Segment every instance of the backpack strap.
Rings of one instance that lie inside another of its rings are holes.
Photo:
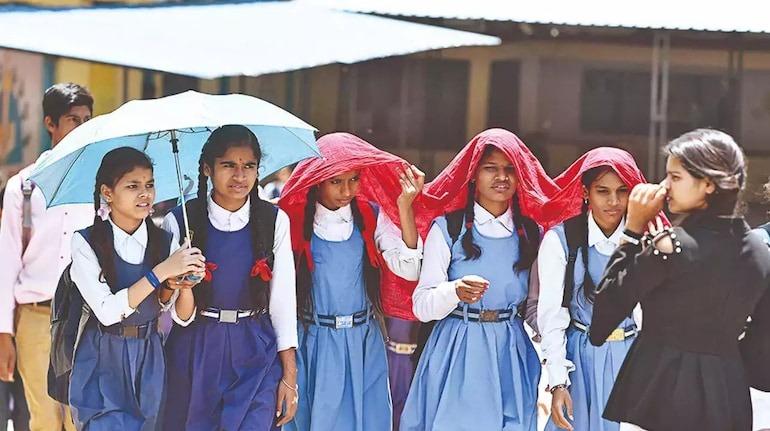
[[[574,278],[575,264],[579,250],[579,246],[581,239],[585,234],[586,227],[579,216],[564,221],[563,225],[567,246],[567,265],[565,270],[564,285],[564,292],[562,306],[568,308],[572,298],[575,280]]]
[[[464,219],[464,210],[456,210],[445,215],[446,220],[447,224],[447,231],[449,235],[451,240],[450,249],[458,240],[461,232]]]
[[[35,184],[29,179],[23,179],[22,177],[21,188],[23,197],[22,212],[22,256],[23,256],[28,246],[31,239],[32,225],[31,197],[35,188]]]

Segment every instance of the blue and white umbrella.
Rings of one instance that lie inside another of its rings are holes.
[[[104,155],[115,148],[127,146],[143,151],[153,160],[157,202],[184,197],[185,190],[195,190],[198,174],[198,162],[202,148],[211,131],[220,126],[228,124],[241,124],[252,130],[258,138],[262,152],[258,175],[263,178],[283,167],[307,158],[319,156],[314,133],[316,129],[288,112],[270,103],[254,97],[239,94],[223,95],[211,95],[188,91],[183,93],[158,99],[129,101],[111,113],[96,117],[72,131],[56,147],[41,158],[34,169],[30,178],[44,194],[48,207],[65,204],[92,203],[96,172]]]

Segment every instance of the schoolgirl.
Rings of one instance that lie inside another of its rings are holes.
[[[549,225],[557,224],[545,234],[538,254],[539,296],[537,308],[537,320],[552,399],[551,418],[545,429],[617,431],[620,424],[602,419],[602,412],[621,365],[639,329],[631,314],[625,318],[603,346],[595,347],[588,342],[595,286],[599,281],[610,256],[618,245],[625,226],[625,217],[630,191],[636,185],[645,181],[632,156],[621,149],[602,147],[587,152],[555,180],[563,189],[544,206],[544,221]]]
[[[477,135],[439,176],[426,187],[425,195],[436,200],[431,204],[448,211],[447,215],[436,218],[427,236],[423,264],[418,285],[413,295],[414,313],[422,322],[437,321],[422,353],[401,419],[400,430],[535,430],[537,425],[536,406],[540,366],[536,352],[526,332],[518,310],[527,298],[530,268],[535,259],[540,237],[538,220],[540,208],[557,189],[534,156],[513,133],[500,129],[491,129]]]
[[[259,198],[256,186],[261,153],[257,137],[246,126],[226,125],[213,131],[204,146],[200,157],[197,198],[188,202],[189,220],[193,244],[202,249],[207,257],[205,276],[201,285],[193,289],[182,289],[171,311],[175,322],[166,345],[168,360],[169,401],[163,430],[264,430],[275,429],[292,418],[297,406],[295,351],[297,344],[294,264],[287,215],[275,206]],[[185,228],[180,206],[167,215],[162,226],[178,241]]]
[[[291,217],[294,248],[298,263],[298,313],[301,319],[298,357],[300,404],[295,421],[285,426],[286,430],[391,431],[391,405],[384,337],[381,329],[380,272],[384,265],[402,278],[417,280],[421,255],[420,246],[412,204],[422,190],[423,174],[399,158],[377,149],[359,138],[346,133],[334,133],[320,138],[317,145],[323,157],[300,162],[285,187],[279,204]]]
[[[145,154],[132,148],[125,147],[112,150],[104,156],[97,174],[94,195],[94,205],[97,213],[92,226],[73,235],[71,279],[77,286],[90,313],[90,318],[80,334],[74,357],[70,384],[69,401],[78,430],[160,430],[165,389],[165,364],[161,336],[158,331],[158,316],[164,307],[161,297],[168,303],[175,298],[165,281],[182,274],[203,272],[204,258],[197,248],[182,247],[171,241],[171,237],[153,224],[150,216],[155,195],[152,164]]]

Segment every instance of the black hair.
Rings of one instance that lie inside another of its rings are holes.
[[[94,208],[97,213],[94,218],[90,241],[101,269],[100,280],[105,282],[113,288],[117,288],[117,276],[115,266],[115,252],[113,240],[113,232],[110,222],[101,218],[98,213],[102,201],[101,194],[101,186],[105,185],[112,190],[122,177],[136,168],[145,168],[153,170],[152,162],[145,153],[130,147],[122,147],[110,151],[103,158],[97,172],[94,190]],[[154,266],[164,260],[168,252],[165,239],[167,238],[166,233],[154,224],[149,215],[144,221],[147,226],[148,237],[147,254],[150,258],[149,265]]]
[[[189,203],[189,216],[190,230],[194,232],[192,239],[192,245],[205,252],[207,241],[209,219],[208,214],[208,178],[204,172],[207,165],[213,174],[216,159],[223,156],[230,148],[245,147],[252,150],[256,159],[261,160],[261,149],[256,135],[247,127],[240,125],[225,125],[213,130],[203,147],[199,162],[197,198]],[[257,181],[249,192],[250,202],[250,216],[249,223],[254,257],[258,259],[265,249],[259,230],[259,212],[256,207],[260,199],[258,192]],[[250,277],[253,310],[267,310],[270,296],[269,287],[257,277]],[[205,308],[211,303],[212,293],[212,288],[209,282],[204,281],[193,290],[196,304],[199,308]]]
[[[540,241],[540,231],[538,225],[531,219],[523,215],[520,208],[518,192],[511,200],[511,207],[515,230],[519,240],[519,257],[513,268],[518,271],[529,269],[536,259]],[[475,181],[469,181],[467,188],[467,194],[466,205],[464,209],[464,224],[466,229],[461,241],[466,260],[478,259],[483,252],[473,241],[474,208],[476,195]],[[487,145],[484,150],[481,159],[488,156],[497,148],[492,145]]]
[[[94,100],[87,88],[74,83],[59,83],[50,87],[45,91],[42,104],[44,117],[50,117],[53,122],[58,125],[59,119],[69,111],[73,106],[86,106],[92,113]]]
[[[309,271],[306,253],[301,252],[297,268],[297,293],[298,315],[302,318],[304,313],[313,313],[312,286],[312,276]],[[380,274],[379,269],[372,266],[365,247],[364,249],[363,260],[365,290],[370,303],[378,317],[382,315],[382,307],[380,297]],[[304,211],[303,239],[307,242],[312,240],[314,218],[319,195],[318,186],[314,186],[309,189]],[[350,203],[355,226],[363,236],[367,234],[357,199],[355,197]]]
[[[732,215],[737,211],[740,194],[745,185],[747,175],[745,157],[741,148],[730,135],[720,131],[711,129],[697,129],[686,133],[668,143],[663,149],[664,155],[676,157],[689,174],[698,179],[709,179],[715,186],[715,192],[705,198],[708,206],[705,212],[717,215]]]
[[[3,204],[5,192],[5,188],[4,186],[1,190],[0,188],[0,210],[3,209],[4,204]]]

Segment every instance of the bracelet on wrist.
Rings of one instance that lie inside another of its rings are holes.
[[[149,270],[145,275],[145,277],[152,286],[153,288],[157,290],[158,288],[162,286],[162,284],[156,275],[152,270]]]

